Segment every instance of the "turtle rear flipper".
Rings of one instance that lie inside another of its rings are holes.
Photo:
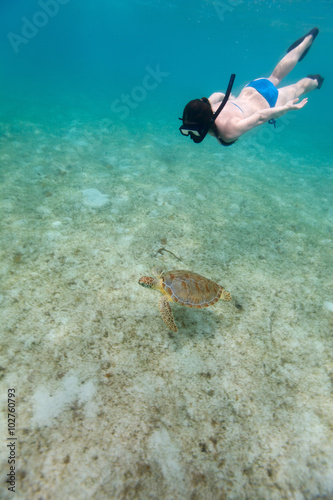
[[[159,309],[164,322],[168,326],[171,331],[177,332],[178,330],[174,320],[168,298],[166,296],[162,296],[159,301]]]

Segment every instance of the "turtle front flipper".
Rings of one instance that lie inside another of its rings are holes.
[[[172,331],[177,332],[178,330],[176,325],[174,319],[169,302],[168,298],[166,296],[162,296],[159,301],[159,309],[164,322]]]
[[[231,296],[229,292],[228,292],[224,289],[222,289],[221,298],[224,301],[229,301],[231,300]]]

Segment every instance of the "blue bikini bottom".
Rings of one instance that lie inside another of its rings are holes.
[[[261,78],[253,81],[249,83],[246,87],[251,87],[257,90],[266,100],[271,108],[275,106],[278,96],[278,91],[277,89],[271,81],[265,78]]]

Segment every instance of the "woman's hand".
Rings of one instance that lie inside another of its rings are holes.
[[[299,100],[297,97],[296,99],[290,100],[286,105],[288,110],[294,110],[303,108],[307,103],[308,102],[308,98],[304,98],[302,101],[298,102]]]

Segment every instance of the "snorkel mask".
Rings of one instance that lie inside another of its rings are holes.
[[[191,122],[184,120],[184,116],[180,119],[184,122],[179,129],[182,135],[189,136],[195,143],[199,143],[203,141],[209,130],[212,125],[226,104],[229,98],[236,75],[232,74],[229,81],[226,93],[224,97],[222,102],[219,107],[213,115],[211,119],[208,123],[203,125],[195,122]],[[200,99],[205,102],[209,103],[207,98]]]

